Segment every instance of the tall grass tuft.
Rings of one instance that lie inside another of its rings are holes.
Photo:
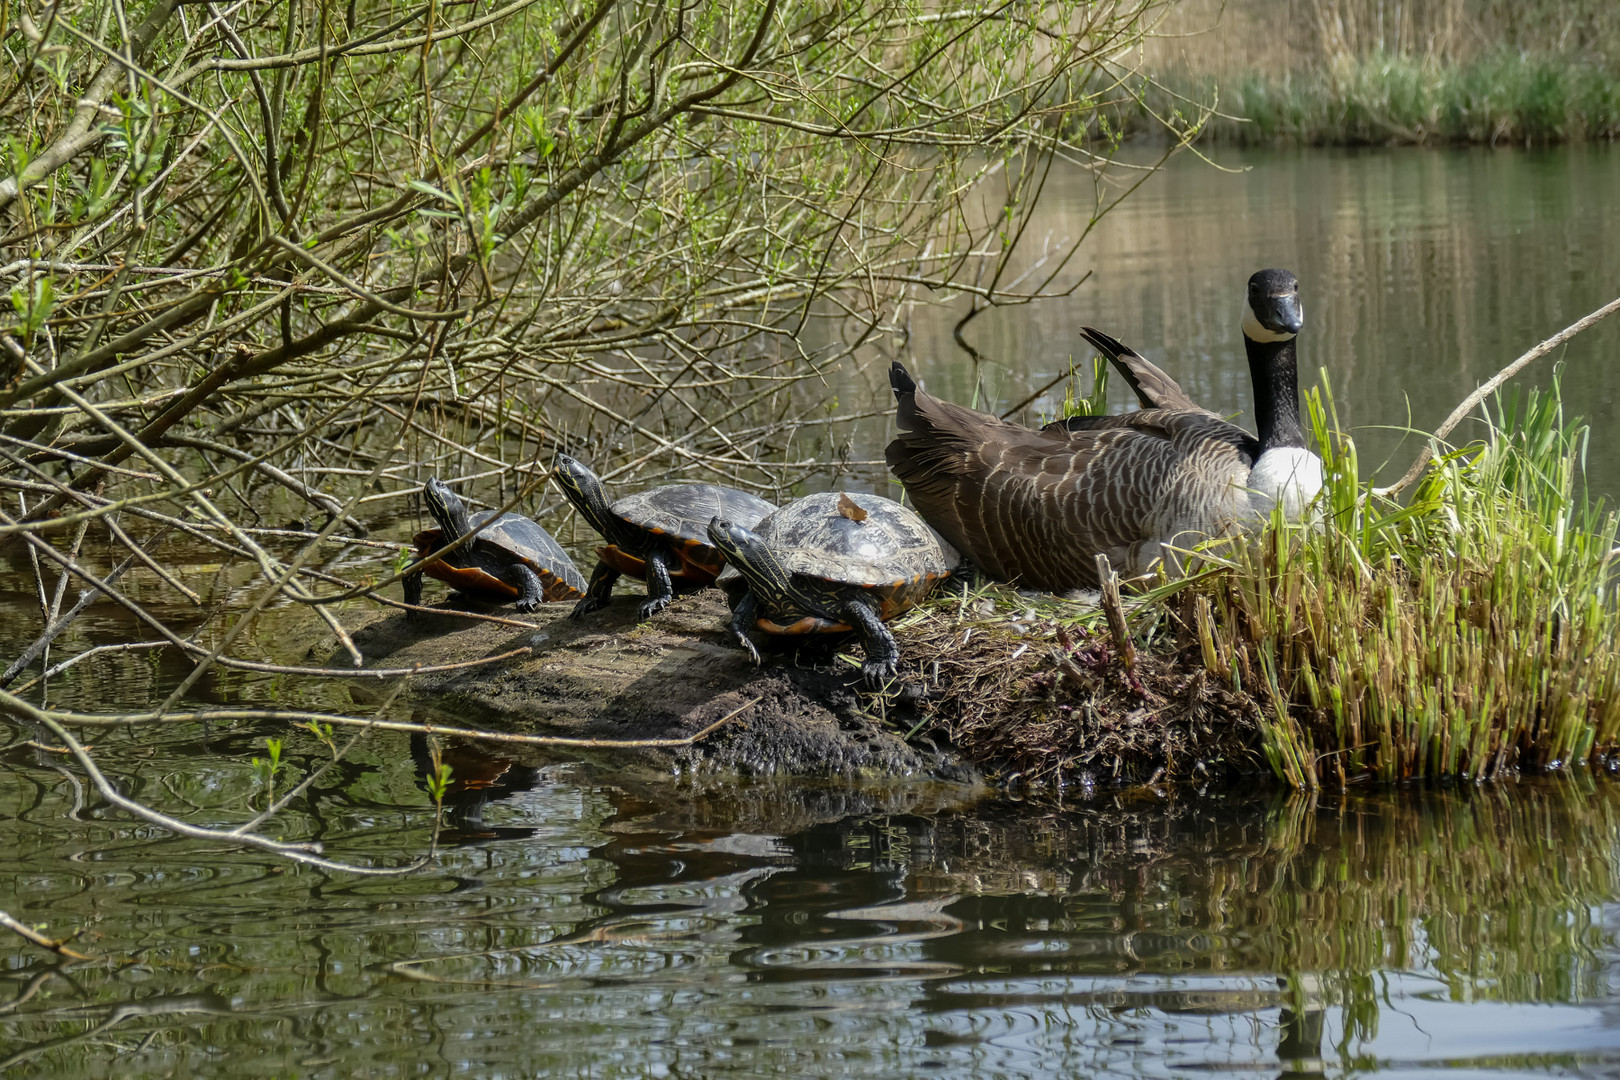
[[[1555,388],[1498,399],[1490,433],[1482,442],[1443,453],[1407,506],[1376,496],[1358,477],[1354,443],[1338,432],[1330,394],[1310,394],[1308,408],[1328,474],[1320,525],[1274,523],[1260,543],[1228,549],[1185,584],[1168,587],[1187,627],[1199,638],[1204,666],[1212,674],[1273,703],[1262,725],[1264,754],[1277,775],[1296,788],[1314,789],[1326,783],[1491,777],[1513,768],[1544,769],[1609,755],[1620,737],[1620,623],[1615,618],[1616,516],[1588,498],[1580,481],[1587,429],[1566,420]]]
[[[1219,102],[1220,112],[1207,126],[1205,138],[1239,144],[1378,145],[1438,143],[1547,144],[1620,138],[1620,79],[1602,65],[1550,55],[1493,54],[1462,62],[1439,62],[1419,57],[1378,52],[1362,57],[1341,57],[1319,68],[1280,73],[1252,72],[1230,79],[1169,77],[1164,81],[1176,94]],[[1164,105],[1149,96],[1146,107]]]

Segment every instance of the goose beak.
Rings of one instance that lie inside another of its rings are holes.
[[[1252,305],[1256,320],[1265,328],[1275,334],[1297,335],[1304,326],[1303,309],[1297,291],[1282,295],[1257,297]]]

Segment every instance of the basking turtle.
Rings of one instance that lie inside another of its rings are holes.
[[[745,633],[750,625],[768,633],[790,635],[856,630],[868,656],[862,672],[869,685],[879,685],[897,676],[898,646],[884,622],[918,603],[961,562],[958,553],[913,511],[882,496],[862,495],[858,500],[830,491],[802,498],[771,513],[752,530],[740,523],[717,517],[708,526],[708,536],[730,563],[718,581],[732,603],[731,635],[757,662],[760,654]]]
[[[599,478],[579,461],[559,453],[553,474],[566,496],[607,543],[597,551],[600,561],[591,576],[587,595],[573,608],[572,617],[579,618],[608,604],[613,586],[621,573],[647,581],[648,597],[638,608],[638,619],[644,620],[666,607],[676,594],[712,585],[724,566],[725,558],[708,543],[705,527],[715,515],[751,526],[775,509],[771,503],[740,490],[705,483],[669,485],[626,496],[610,504]]]
[[[518,612],[533,612],[541,602],[571,600],[585,595],[586,582],[560,545],[546,530],[527,517],[507,512],[488,525],[495,512],[481,511],[471,515],[448,485],[432,477],[423,488],[424,502],[438,526],[415,535],[416,559],[421,559],[483,525],[478,535],[444,557],[427,564],[402,580],[407,603],[420,605],[423,573],[447,583],[455,590],[482,599],[514,603]]]

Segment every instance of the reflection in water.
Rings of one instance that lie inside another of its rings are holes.
[[[449,781],[443,793],[443,805],[450,826],[440,833],[440,842],[449,845],[477,844],[495,840],[522,840],[535,834],[532,828],[486,825],[482,817],[485,805],[531,788],[539,782],[540,770],[488,751],[475,741],[459,738],[434,738],[414,733],[410,737],[410,753],[417,772],[419,788],[425,792],[442,767],[449,768]],[[433,722],[429,717],[422,716],[423,722]]]
[[[461,785],[448,815],[462,846],[443,848],[440,868],[399,880],[342,879],[149,834],[129,822],[64,817],[73,790],[39,759],[0,758],[5,910],[60,933],[87,927],[77,946],[114,961],[65,969],[40,952],[15,949],[0,1005],[0,1041],[44,1072],[108,1072],[112,1053],[95,1040],[49,1045],[104,1023],[132,1001],[225,1000],[233,1012],[119,1014],[120,1074],[208,1070],[215,1047],[229,1046],[232,1075],[394,1073],[431,1059],[447,1071],[609,1076],[782,1072],[799,1075],[1160,1074],[1212,1069],[1253,1076],[1392,1071],[1620,1068],[1620,1011],[1612,980],[1620,891],[1620,787],[1586,779],[1326,798],[1125,796],[1074,809],[963,801],[957,789],[917,785],[864,789],[737,783],[709,788],[593,781],[573,767],[533,767],[474,746],[444,746]],[[333,847],[404,860],[427,844],[435,814],[420,782],[426,747],[382,742],[310,807],[309,829]],[[119,770],[158,779],[199,803],[240,786],[240,777],[194,774],[198,758],[104,747]]]

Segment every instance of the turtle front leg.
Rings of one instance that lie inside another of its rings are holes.
[[[757,618],[757,600],[751,591],[744,594],[733,610],[730,626],[730,634],[734,641],[749,654],[756,666],[762,661],[757,648],[748,636],[748,630],[752,628]]]
[[[674,598],[674,587],[669,570],[670,553],[662,547],[655,546],[645,558],[646,577],[648,597],[638,608],[638,620],[644,621],[668,606]]]
[[[576,620],[609,604],[613,587],[620,576],[620,572],[601,560],[593,571],[585,597],[576,603],[569,617]]]
[[[862,640],[867,659],[862,666],[862,673],[868,687],[875,690],[898,678],[899,649],[893,635],[872,605],[858,600],[849,600],[840,605],[838,613],[842,621],[853,627]]]
[[[519,589],[520,595],[514,604],[515,610],[521,613],[529,613],[538,609],[544,602],[544,587],[538,575],[527,565],[519,563],[511,567],[507,576],[508,583],[513,585]]]
[[[401,580],[405,603],[414,606],[421,606],[423,590],[423,576],[421,572],[415,572],[404,576]],[[414,618],[418,613],[409,610],[405,613],[407,618]]]

